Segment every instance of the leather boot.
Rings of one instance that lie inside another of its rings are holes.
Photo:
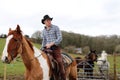
[[[64,67],[62,62],[59,62],[59,67],[62,80],[66,80],[66,76]]]

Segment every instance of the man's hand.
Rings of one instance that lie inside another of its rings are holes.
[[[50,42],[52,43],[46,44],[46,48],[49,48],[54,45],[54,42]]]

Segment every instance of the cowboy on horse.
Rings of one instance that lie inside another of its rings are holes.
[[[44,24],[45,25],[44,30],[43,28],[42,35],[41,36],[43,40],[42,43],[42,48],[41,48],[44,52],[46,48],[47,49],[48,49],[52,51],[52,57],[57,61],[60,71],[59,69],[61,76],[62,80],[66,80],[66,78],[64,66],[62,61],[61,50],[59,45],[62,40],[62,36],[61,31],[60,31],[58,26],[52,24],[51,22],[53,18],[49,17],[49,15],[45,15],[41,21],[43,25]]]

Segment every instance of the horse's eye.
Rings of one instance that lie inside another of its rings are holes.
[[[16,38],[15,41],[18,41]]]
[[[18,40],[13,38],[15,40],[13,41],[18,41]]]

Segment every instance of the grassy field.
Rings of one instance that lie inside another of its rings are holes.
[[[25,70],[24,64],[22,62],[16,61],[10,64],[5,64],[4,65],[1,61],[0,59],[0,77],[3,77],[4,73],[4,66],[6,65],[7,69],[7,76],[10,75],[23,75],[23,74]],[[108,58],[109,63],[110,61],[110,72],[114,73],[113,72],[114,68],[113,64],[114,66],[113,59],[113,55],[109,55]],[[1,39],[0,37],[0,57],[1,59],[1,55],[5,44],[5,39]],[[116,71],[120,73],[120,56],[116,56],[116,61],[117,59],[116,64],[117,62],[116,66],[117,64],[116,68],[119,69]],[[82,56],[84,55],[73,54],[69,54],[74,57],[78,56]],[[40,48],[40,45],[38,44],[33,44],[38,48]]]

